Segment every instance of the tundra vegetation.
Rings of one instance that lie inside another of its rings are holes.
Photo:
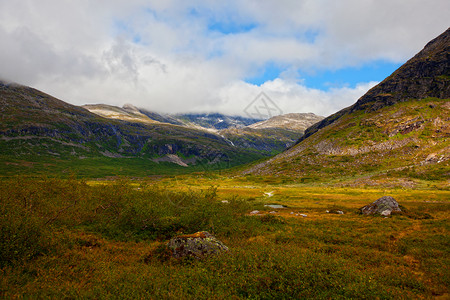
[[[5,298],[168,298],[176,299],[201,298],[411,298],[447,297],[450,278],[449,234],[450,192],[443,182],[424,181],[414,188],[390,187],[340,187],[318,183],[308,183],[280,178],[252,176],[233,177],[214,174],[192,174],[143,179],[117,178],[103,181],[81,179],[74,176],[64,178],[17,176],[0,180],[0,297]],[[190,234],[201,230],[211,232],[230,249],[226,254],[203,260],[173,258],[165,254],[165,245],[172,236]],[[391,195],[399,202],[404,212],[386,218],[379,216],[362,216],[357,210],[384,195]],[[264,204],[281,204],[287,208],[273,210]],[[261,211],[256,215],[249,215],[252,210]],[[341,210],[344,214],[326,213]]]

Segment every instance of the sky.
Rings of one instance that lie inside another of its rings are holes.
[[[34,87],[65,101],[76,105],[100,103],[121,106],[127,103],[150,110],[163,113],[216,112],[233,115],[247,115],[247,107],[257,106],[261,93],[268,97],[279,113],[310,112],[326,116],[352,104],[372,87],[381,81],[424,47],[426,43],[449,28],[450,0],[232,0],[228,1],[162,0],[0,0],[0,79]]]

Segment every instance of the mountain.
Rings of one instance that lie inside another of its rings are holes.
[[[95,114],[103,117],[111,119],[115,119],[132,122],[139,122],[151,124],[160,123],[159,121],[154,120],[150,118],[146,115],[142,113],[135,107],[129,104],[126,105],[122,108],[114,106],[102,104],[98,104],[94,105],[83,105],[82,107]]]
[[[345,115],[360,111],[375,111],[384,107],[412,99],[423,99],[429,97],[434,97],[442,99],[448,98],[450,93],[449,80],[449,61],[450,29],[447,29],[443,34],[429,42],[420,52],[408,61],[382,82],[370,90],[358,100],[355,104],[332,115],[311,127],[307,130],[301,140],[305,139],[319,130],[329,125]]]
[[[82,107],[74,106],[32,88],[0,81],[0,169],[2,176],[23,171],[33,173],[65,170],[104,175],[121,173],[145,175],[183,169],[188,165],[194,170],[203,171],[209,169],[229,167],[265,157],[260,151],[235,147],[219,135],[202,130],[162,123],[147,118],[130,106],[121,109],[105,106],[90,107],[105,114],[110,118],[105,118],[90,112]]]
[[[301,181],[342,180],[346,178],[353,181],[357,178],[362,182],[370,184],[377,184],[390,178],[395,181],[408,182],[405,178],[426,179],[450,179],[450,140],[450,28],[430,42],[417,54],[382,82],[370,90],[353,105],[340,111],[309,127],[295,146],[267,161],[254,166],[243,172],[249,174],[284,176],[291,176]]]
[[[176,117],[168,114],[161,114],[140,108],[139,111],[140,112],[145,115],[151,119],[162,123],[166,123],[176,125],[184,125],[184,122],[180,120]]]
[[[283,115],[275,116],[267,120],[260,121],[241,128],[230,128],[220,131],[220,134],[229,140],[235,145],[240,147],[257,149],[264,152],[275,154],[282,151],[295,144],[298,139],[304,134],[305,129],[323,119],[323,117],[310,113],[293,113]]]
[[[314,124],[324,119],[323,117],[316,115],[312,113],[291,113],[273,117],[267,120],[264,120],[250,125],[247,127],[254,129],[258,129],[279,128],[291,130],[304,132],[308,128]]]
[[[233,117],[217,114],[162,115],[137,108],[130,104],[119,107],[102,104],[75,106],[32,88],[0,81],[0,170],[3,175],[14,174],[18,172],[37,173],[60,172],[59,171],[84,173],[92,176],[110,174],[126,174],[147,175],[171,172],[202,171],[226,168],[246,163],[276,154],[293,144],[302,135],[304,131],[278,128],[253,129],[246,126],[260,121],[241,117]]]
[[[245,149],[253,149],[266,156],[276,154],[293,145],[303,134],[306,128],[323,119],[323,118],[312,113],[302,114],[289,114],[272,117],[271,119],[265,120],[252,119],[238,116],[229,116],[217,113],[205,114],[160,114],[135,107],[130,104],[125,105],[123,108],[101,104],[96,105],[84,105],[83,107],[94,113],[107,118],[120,119],[131,122],[141,122],[145,123],[158,122],[168,123],[188,128],[202,130],[214,134],[223,139],[234,147]]]
[[[177,114],[161,114],[138,108],[130,104],[125,104],[122,108],[115,106],[101,104],[96,104],[92,105],[83,105],[82,107],[96,114],[106,118],[117,119],[134,122],[155,123],[164,123],[192,128],[196,128],[206,130],[210,129],[214,132],[222,129],[233,128],[242,128],[248,125],[261,121],[257,119],[253,119],[237,116],[229,116],[217,113]]]
[[[232,128],[241,128],[262,120],[257,119],[253,119],[237,116],[229,116],[217,113],[211,113],[209,114],[179,114],[172,116],[184,123],[184,125],[197,127],[198,126],[205,128],[218,130]]]
[[[303,135],[303,131],[299,131],[277,128],[255,129],[247,127],[242,128],[232,128],[221,130],[220,135],[230,142],[233,145],[240,148],[249,149],[254,149],[271,156],[279,153],[291,146]]]

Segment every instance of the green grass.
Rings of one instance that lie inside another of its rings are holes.
[[[248,176],[244,178],[204,177],[195,174],[165,178],[159,181],[147,180],[84,181],[72,177],[67,179],[20,176],[0,181],[0,298],[168,298],[172,299],[207,298],[316,298],[320,299],[339,298],[425,298],[447,295],[450,275],[448,271],[450,246],[448,217],[450,211],[449,192],[436,190],[337,188],[278,182],[274,179]],[[230,248],[229,253],[202,261],[182,260],[160,260],[157,252],[171,236],[205,230],[214,234]],[[363,216],[357,213],[358,208],[386,194],[393,195],[408,212],[388,218]],[[275,215],[268,214],[267,202],[288,205]],[[338,208],[345,211],[345,215],[327,214],[325,209]],[[255,209],[262,211],[262,216],[251,216],[247,213]],[[290,211],[307,214],[306,218],[291,215]],[[268,199],[263,193],[273,190],[274,196]]]
[[[168,162],[154,162],[150,158],[142,157],[123,157],[115,158],[103,156],[91,156],[81,157],[66,155],[62,156],[38,155],[25,155],[15,156],[11,154],[0,155],[0,171],[1,177],[10,177],[18,174],[27,175],[49,175],[56,174],[67,177],[71,174],[75,174],[80,177],[87,178],[103,178],[115,176],[123,176],[142,177],[156,175],[167,175],[186,174],[196,172],[216,172],[260,158],[262,155],[254,154],[229,154],[225,153],[218,155],[220,159],[213,163],[214,158],[205,158],[187,167],[180,166],[176,164]]]
[[[434,165],[423,165],[429,154],[434,153],[440,157],[445,157],[446,149],[449,145],[448,134],[444,120],[449,117],[448,99],[427,98],[420,100],[412,100],[398,103],[373,112],[366,112],[360,111],[344,116],[338,121],[316,133],[314,138],[308,138],[292,149],[293,156],[288,155],[275,158],[269,166],[261,166],[257,172],[264,175],[286,176],[311,182],[315,181],[327,182],[339,180],[354,181],[363,176],[383,176],[388,172],[391,177],[400,180],[404,178],[434,181],[449,180],[449,163],[447,158]],[[410,172],[404,170],[413,170],[413,165],[418,173]]]

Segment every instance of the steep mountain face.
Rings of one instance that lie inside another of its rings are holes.
[[[421,51],[379,84],[370,90],[358,100],[355,104],[336,113],[326,118],[322,121],[307,129],[300,141],[305,139],[319,130],[331,124],[346,114],[350,114],[359,111],[375,111],[384,107],[412,99],[423,99],[429,97],[433,97],[445,99],[450,97],[450,88],[449,84],[450,76],[450,28],[439,36],[428,43]]]
[[[382,82],[359,99],[354,105],[335,114],[308,128],[305,134],[295,146],[266,162],[257,165],[244,172],[252,174],[289,175],[304,181],[311,181],[327,179],[364,177],[365,183],[375,183],[389,176],[397,178],[440,179],[450,178],[450,70],[449,66],[450,50],[450,30],[448,30],[432,41],[420,52]]]
[[[242,128],[231,128],[222,130],[218,133],[236,147],[247,149],[255,149],[269,155],[276,155],[294,144],[303,133],[301,130],[293,130],[278,128],[255,129],[247,127]]]

